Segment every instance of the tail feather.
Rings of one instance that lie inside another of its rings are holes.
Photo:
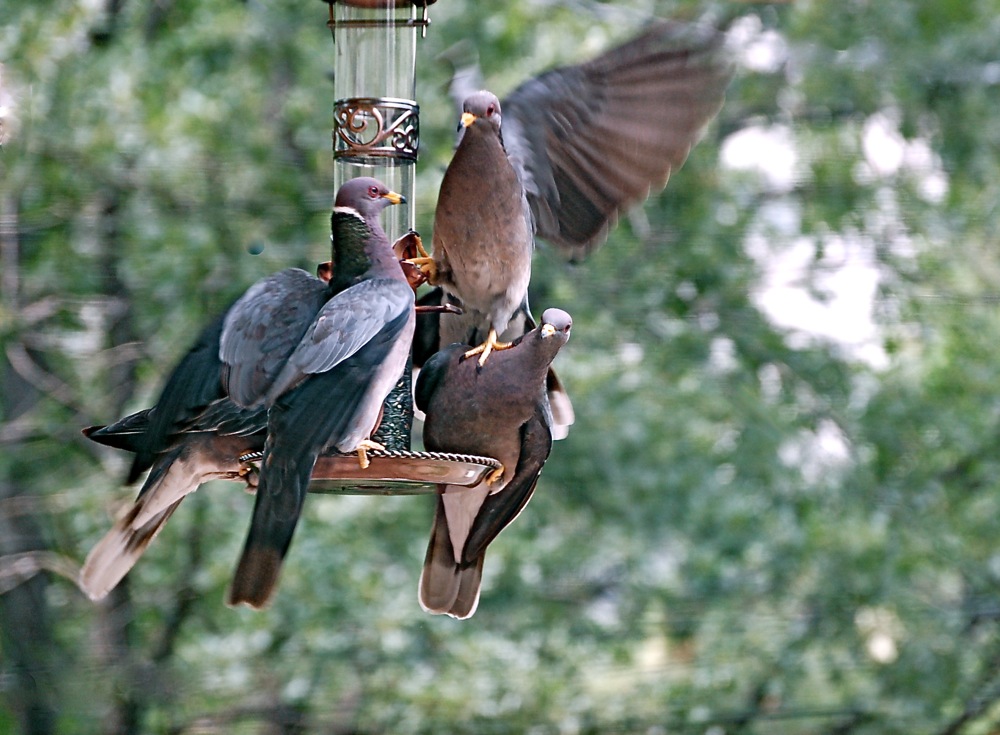
[[[100,600],[109,593],[135,564],[186,495],[196,491],[201,483],[211,478],[216,469],[209,460],[191,446],[181,446],[159,457],[149,473],[133,505],[88,555],[79,577],[79,587],[93,600]]]
[[[458,619],[467,619],[475,613],[479,603],[483,568],[485,557],[484,553],[478,557],[472,565],[460,567],[457,572],[458,582],[458,591],[455,600],[447,614]]]
[[[261,476],[248,536],[229,591],[227,604],[231,606],[246,604],[255,609],[261,609],[269,603],[277,587],[284,557],[290,545],[302,508],[315,457],[298,462],[272,460],[271,456],[265,456],[263,465],[266,469]]]
[[[418,598],[422,609],[433,614],[444,614],[460,619],[470,618],[477,608],[480,594],[484,554],[471,561],[461,562],[455,555],[456,542],[468,536],[468,527],[463,534],[460,529],[450,528],[443,496],[438,495],[434,521],[419,584]],[[464,490],[463,493],[471,493],[475,490]]]
[[[283,561],[284,551],[274,547],[258,543],[253,545],[248,541],[234,576],[226,604],[234,607],[240,604],[245,604],[255,609],[262,609],[269,603],[277,586]]]
[[[79,575],[78,586],[93,601],[101,600],[112,590],[131,569],[182,501],[179,499],[141,524],[135,525],[136,518],[142,513],[144,503],[140,499],[114,526],[89,553]]]
[[[134,527],[144,526],[163,513],[168,507],[172,507],[184,497],[198,489],[201,483],[209,479],[213,469],[204,465],[198,456],[192,456],[184,446],[157,461],[151,469],[141,489],[134,510],[135,514]]]

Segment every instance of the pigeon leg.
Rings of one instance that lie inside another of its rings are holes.
[[[361,469],[366,469],[371,465],[366,453],[369,451],[385,451],[385,447],[379,443],[369,440],[363,440],[358,446],[356,450],[358,457]]]
[[[418,255],[422,258],[431,258],[430,254],[424,247],[422,243],[422,239],[419,234],[413,232],[413,244],[415,245]]]
[[[404,253],[400,255],[405,263],[411,264],[419,269],[429,281],[433,282],[437,274],[437,267],[433,258],[430,254],[424,247],[422,243],[422,239],[416,232],[412,231],[399,241],[406,239],[406,247]],[[412,254],[415,250],[416,254],[414,257],[404,257]]]
[[[236,472],[237,476],[245,481],[247,492],[252,493],[256,492],[259,479],[259,467],[250,459],[258,453],[252,449],[247,449],[237,455],[240,465],[240,469]]]
[[[488,334],[487,340],[478,346],[468,351],[464,354],[464,358],[468,358],[480,353],[479,364],[481,368],[484,365],[490,353],[494,350],[504,350],[511,347],[513,343],[507,342],[499,342],[498,335],[495,329],[491,327]]]
[[[423,246],[421,238],[417,232],[410,230],[393,244],[393,251],[396,255],[411,287],[415,290],[422,284],[427,282],[431,273],[436,274],[436,268],[430,255]]]

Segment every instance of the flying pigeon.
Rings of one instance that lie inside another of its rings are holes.
[[[427,272],[432,285],[438,285],[465,310],[465,317],[448,320],[440,335],[440,346],[459,340],[475,346],[468,354],[478,354],[482,366],[493,350],[504,349],[510,340],[531,327],[527,296],[535,234],[553,243],[572,259],[579,260],[601,243],[620,212],[643,200],[653,187],[663,188],[671,172],[681,166],[706,125],[720,109],[732,71],[723,49],[724,35],[714,30],[674,23],[658,23],[643,34],[583,64],[556,69],[524,82],[501,103],[493,93],[479,90],[465,99],[460,123],[461,139],[441,183],[433,228],[433,255],[415,259]]]
[[[427,450],[492,456],[500,461],[503,467],[472,488],[440,486],[432,531],[419,586],[419,602],[426,611],[462,619],[472,616],[478,604],[486,546],[519,514],[530,499],[552,445],[551,420],[546,393],[546,377],[553,359],[569,338],[572,321],[567,312],[550,308],[542,314],[542,324],[519,338],[510,348],[497,353],[484,367],[465,356],[466,345],[454,344],[438,352],[423,366],[415,390],[417,406],[427,414],[422,435]]]

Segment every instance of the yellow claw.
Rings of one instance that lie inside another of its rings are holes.
[[[436,283],[437,273],[437,267],[433,257],[425,254],[424,256],[407,259],[403,261],[412,264],[419,268],[430,283]],[[420,250],[424,252],[422,246],[420,246]]]
[[[240,467],[236,474],[240,478],[246,482],[246,491],[253,494],[257,489],[259,477],[259,469],[257,465],[244,458],[251,456],[255,453],[254,450],[246,450],[237,454],[240,463]]]
[[[363,440],[356,449],[361,469],[367,469],[370,464],[367,454],[368,451],[385,451],[385,447],[379,443],[371,440]]]
[[[467,351],[463,357],[468,358],[478,354],[481,356],[478,361],[481,368],[493,350],[501,351],[511,347],[513,343],[507,342],[499,342],[496,330],[491,327],[486,341],[478,346]]]
[[[499,468],[493,470],[489,473],[485,479],[486,485],[491,485],[499,481],[502,477],[505,471],[505,467],[501,464]]]

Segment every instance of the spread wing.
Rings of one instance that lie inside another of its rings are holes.
[[[329,294],[326,283],[302,270],[293,268],[282,271],[260,280],[248,289],[226,314],[217,355],[222,363],[222,387],[237,406],[252,407],[260,405],[275,379],[315,318]]]
[[[339,293],[323,306],[269,389],[267,397],[269,405],[279,396],[295,387],[307,376],[327,372],[362,348],[390,323],[412,310],[414,306],[413,290],[403,282],[384,277],[365,280]]]
[[[731,64],[722,52],[724,35],[712,29],[673,23],[659,23],[640,36],[584,64],[552,70],[521,85],[502,102],[504,144],[526,190],[537,234],[559,246],[569,256],[578,260],[599,245],[620,211],[644,199],[652,187],[663,188],[671,172],[683,163],[702,130],[721,107],[725,89],[732,75]]]

